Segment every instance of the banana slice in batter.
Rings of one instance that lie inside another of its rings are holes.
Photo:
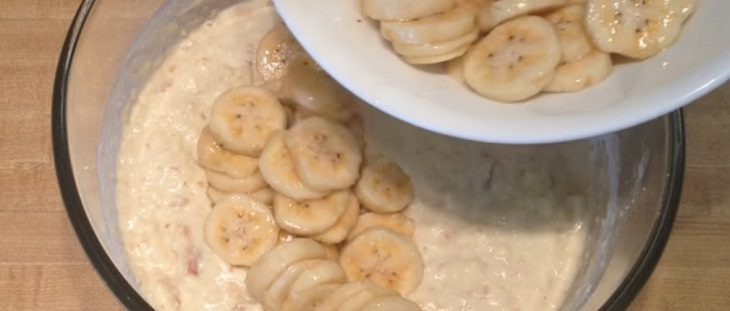
[[[341,284],[346,282],[346,277],[342,269],[337,262],[329,260],[323,260],[318,262],[318,263],[302,272],[298,278],[294,281],[290,288],[290,291],[288,297],[296,299],[296,296],[301,294],[307,290],[322,284],[335,283]]]
[[[487,36],[472,47],[464,58],[464,77],[467,84],[478,93],[488,98],[506,102],[512,102],[524,100],[537,94],[550,82],[561,59],[561,51],[556,34],[551,24],[542,18],[534,16],[526,16],[517,18],[502,24],[493,29]]]
[[[256,172],[258,168],[258,163],[257,159],[231,152],[223,148],[221,143],[216,142],[208,127],[202,131],[198,141],[197,148],[198,162],[202,167],[237,178],[241,178],[250,176]]]
[[[334,225],[322,233],[312,236],[312,238],[319,241],[330,245],[340,243],[346,238],[353,228],[353,227],[358,220],[359,211],[360,211],[359,203],[355,195],[351,195],[348,203],[347,208]]]
[[[351,240],[366,230],[377,227],[382,227],[390,229],[400,234],[411,238],[414,236],[415,228],[414,222],[406,216],[400,213],[387,214],[369,213],[358,215],[357,221],[346,239]]]
[[[297,173],[291,155],[284,142],[284,132],[277,132],[272,135],[268,142],[259,159],[259,165],[262,176],[272,188],[282,194],[295,200],[303,200],[320,199],[327,195],[327,192],[314,190],[304,184]]]
[[[420,311],[421,309],[419,305],[414,302],[399,296],[386,296],[375,298],[364,305],[360,310],[363,311],[391,311],[395,310],[402,311]]]
[[[262,189],[266,187],[266,183],[262,176],[258,171],[251,175],[243,178],[234,178],[222,173],[206,169],[205,171],[208,181],[212,187],[225,192],[238,193],[250,193]]]
[[[265,292],[263,301],[262,302],[266,309],[271,310],[277,310],[281,309],[282,305],[289,294],[292,285],[304,271],[314,266],[324,260],[320,259],[313,259],[309,260],[304,260],[293,264],[287,267]]]
[[[322,284],[306,290],[294,296],[288,298],[285,302],[281,310],[282,311],[307,311],[322,310],[319,306],[324,302],[331,293],[341,286],[339,283],[330,283],[328,284]]]
[[[226,199],[217,204],[208,216],[205,223],[204,236],[207,243],[223,260],[232,265],[241,266],[250,266],[276,245],[278,240],[278,231],[272,215],[268,208],[258,202],[244,196]]]
[[[227,91],[218,97],[213,106],[209,122],[209,128],[215,139],[227,149],[240,154],[255,157],[259,155],[272,133],[285,128],[286,124],[286,112],[274,94],[263,88],[255,87],[239,87]]]
[[[222,191],[213,187],[207,187],[206,193],[211,201],[212,204],[214,205],[230,197],[245,195],[256,201],[263,203],[270,207],[273,202],[273,198],[275,193],[272,189],[267,187],[254,191],[250,193],[238,193],[228,192]]]
[[[302,201],[296,201],[282,195],[275,196],[273,205],[274,215],[277,224],[284,230],[293,234],[307,236],[322,233],[334,225],[340,218],[348,207],[349,200],[352,195],[348,189],[334,192],[322,199]]]
[[[287,242],[280,243],[270,251],[262,256],[248,271],[245,282],[247,289],[251,295],[259,301],[264,301],[266,291],[281,274],[290,266],[301,261],[313,259],[326,259],[326,250],[321,247],[319,243],[311,239],[298,238]]]
[[[318,117],[312,117],[294,124],[285,134],[284,138],[286,146],[292,157],[297,174],[305,185],[317,191],[327,191],[347,188],[354,184],[359,176],[359,168],[362,161],[362,151],[354,135],[345,127],[337,123]]]
[[[355,113],[355,105],[359,100],[352,94],[341,86],[324,71],[314,69],[310,66],[302,64],[292,64],[289,69],[287,75],[284,80],[280,95],[285,100],[292,101],[312,113],[334,121],[345,122],[353,117]]]
[[[362,171],[361,176],[355,187],[355,194],[362,205],[366,208],[374,212],[385,213],[391,213],[400,211],[407,207],[413,199],[413,187],[410,179],[397,164],[382,157],[374,160],[366,165]]]
[[[340,263],[349,281],[354,281],[368,279],[377,285],[395,290],[402,295],[411,294],[419,285],[423,277],[424,264],[417,246],[412,240],[387,228],[377,227],[365,231],[357,236],[344,247],[340,255]]]
[[[262,80],[267,82],[277,80],[285,77],[288,72],[289,67],[293,64],[305,64],[311,67],[316,67],[315,63],[301,46],[283,23],[275,26],[264,35],[260,40],[257,46],[256,61],[256,67],[257,71],[261,76]]]

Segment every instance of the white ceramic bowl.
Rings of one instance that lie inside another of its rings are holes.
[[[338,81],[364,100],[385,112],[414,125],[437,132],[466,139],[498,143],[542,143],[573,140],[602,134],[630,127],[658,117],[689,103],[727,80],[730,73],[730,23],[726,20],[730,10],[730,0],[700,0],[696,11],[687,23],[678,41],[666,51],[645,61],[621,64],[615,67],[614,73],[605,81],[584,91],[572,94],[544,94],[521,104],[505,104],[482,98],[451,77],[408,65],[399,59],[380,36],[375,24],[362,16],[358,0],[274,0],[278,10],[289,27],[308,52]]]

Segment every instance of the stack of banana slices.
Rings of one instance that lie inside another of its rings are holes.
[[[257,56],[257,70],[261,80],[259,86],[242,86],[224,92],[214,102],[209,119],[198,140],[197,156],[209,182],[208,192],[213,208],[206,220],[204,234],[206,242],[217,255],[232,266],[250,267],[246,282],[249,292],[268,310],[420,310],[418,305],[402,297],[414,291],[422,281],[424,266],[418,247],[413,240],[415,225],[403,212],[413,200],[414,191],[409,176],[395,163],[380,155],[364,157],[363,129],[358,124],[353,100],[303,52],[286,28],[277,25],[260,41]]]
[[[393,49],[406,61],[413,64],[431,64],[449,61],[448,71],[484,97],[505,102],[523,101],[542,92],[576,92],[603,81],[612,71],[612,53],[633,59],[642,60],[657,54],[676,42],[684,23],[696,7],[696,0],[412,0],[363,0],[363,14],[380,22],[380,30],[383,37],[392,43]]]

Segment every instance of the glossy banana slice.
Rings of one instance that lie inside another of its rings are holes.
[[[322,199],[302,201],[296,201],[282,195],[275,196],[273,206],[276,223],[284,230],[294,234],[307,236],[322,233],[334,225],[347,209],[351,194],[348,189],[334,192]]]
[[[326,244],[336,244],[342,242],[346,238],[353,227],[358,220],[359,211],[360,211],[359,203],[355,195],[351,195],[348,203],[347,208],[334,225],[322,233],[312,236],[312,238]]]
[[[420,311],[421,309],[419,305],[412,301],[406,299],[399,296],[386,296],[384,297],[379,297],[375,298],[364,305],[360,310],[363,311],[391,311],[395,310],[402,311]]]
[[[350,282],[346,283],[339,287],[327,297],[323,303],[318,307],[317,311],[323,311],[340,310],[341,305],[348,301],[365,290],[370,287],[378,287],[370,281],[364,280],[362,281],[358,281]]]
[[[327,191],[347,188],[354,184],[359,176],[359,167],[362,161],[362,151],[354,135],[345,127],[337,123],[318,117],[312,117],[294,124],[285,134],[284,138],[286,146],[292,157],[297,174],[305,185],[317,191]]]
[[[460,49],[473,43],[478,37],[479,31],[474,27],[473,30],[461,36],[445,41],[414,45],[406,44],[402,44],[395,42],[393,44],[393,49],[400,55],[407,57],[427,57],[443,55]]]
[[[209,122],[209,128],[215,139],[227,149],[237,153],[249,156],[258,156],[273,132],[284,129],[286,125],[286,116],[284,108],[273,94],[264,88],[254,87],[239,87],[227,91],[218,97],[213,106]]]
[[[297,41],[284,24],[278,24],[265,34],[259,42],[257,46],[256,63],[256,68],[263,81],[271,81],[283,78],[287,74],[289,67],[293,64],[305,64],[312,67],[315,63]]]
[[[259,301],[264,301],[266,291],[283,272],[290,266],[301,261],[313,259],[326,259],[326,252],[315,240],[301,238],[297,238],[284,243],[280,243],[256,262],[248,271],[245,282],[248,292]]]
[[[607,53],[596,50],[586,56],[582,59],[575,62],[561,65],[557,70],[552,81],[546,87],[543,91],[552,92],[577,92],[602,81],[612,73],[612,63],[611,56]]]
[[[412,57],[402,56],[403,60],[410,64],[417,65],[424,65],[435,64],[445,62],[454,59],[463,55],[466,53],[470,46],[466,45],[452,52],[434,56]]]
[[[504,23],[495,28],[483,39],[473,46],[465,56],[464,61],[464,77],[467,84],[477,92],[487,98],[507,102],[512,102],[524,100],[537,94],[552,80],[555,70],[561,59],[561,51],[556,34],[550,23],[542,18],[534,16],[524,16]]]
[[[292,157],[284,142],[284,132],[277,132],[272,135],[268,142],[259,159],[259,165],[262,176],[273,189],[286,196],[296,200],[306,200],[323,198],[328,193],[323,191],[316,191],[305,185],[301,180],[296,171]]]
[[[340,305],[338,311],[358,311],[362,309],[362,307],[366,305],[371,301],[379,297],[397,296],[398,294],[395,290],[390,289],[375,285],[376,286],[368,286],[363,290],[358,293],[345,302]]]
[[[323,303],[331,293],[341,286],[339,283],[330,283],[328,284],[322,284],[308,289],[294,296],[288,298],[281,309],[281,311],[309,311],[320,310],[319,306]]]
[[[695,11],[697,4],[697,0],[679,0],[680,4],[680,8],[681,14],[683,21],[686,21],[689,17]]]
[[[337,262],[329,260],[322,260],[313,266],[307,269],[295,280],[290,289],[289,298],[294,298],[309,289],[323,284],[336,283],[342,284],[347,280],[344,272]]]
[[[686,7],[681,0],[588,0],[587,5],[587,27],[595,45],[604,52],[620,54],[631,58],[644,59],[654,55],[673,44],[679,36],[683,23],[686,18],[684,14]]]
[[[410,179],[396,163],[381,157],[374,160],[366,165],[362,171],[361,176],[355,187],[355,194],[362,205],[366,208],[374,212],[385,213],[391,213],[403,210],[412,201],[414,194],[413,186]]]
[[[325,118],[341,122],[345,122],[355,115],[355,105],[360,100],[340,85],[324,71],[318,70],[306,65],[295,64],[290,66],[288,74],[284,80],[280,96],[284,99],[293,102],[306,109],[307,111]]]
[[[377,227],[365,231],[357,236],[344,247],[340,255],[340,263],[349,281],[354,281],[368,279],[377,285],[398,291],[402,295],[406,295],[414,291],[419,285],[423,277],[424,264],[417,246],[412,240],[387,228]]]
[[[312,259],[310,260],[306,260],[295,263],[286,268],[282,273],[265,292],[262,304],[269,310],[277,310],[281,309],[282,305],[289,294],[292,285],[303,272],[308,269],[323,261],[322,259]]]
[[[222,191],[217,189],[213,187],[208,187],[206,192],[213,205],[214,205],[230,197],[245,195],[256,201],[263,203],[270,207],[273,202],[273,198],[276,193],[270,188],[266,187],[252,192],[247,194],[245,193],[235,193]]]
[[[466,6],[460,6],[448,12],[416,20],[403,22],[397,21],[385,21],[380,23],[380,31],[382,36],[387,40],[396,44],[420,45],[451,40],[462,36],[477,28],[476,21],[476,16],[477,10],[472,7]]]
[[[197,146],[198,162],[202,167],[237,178],[241,178],[250,176],[257,172],[258,166],[258,160],[254,158],[234,153],[222,148],[222,145],[214,140],[213,135],[206,126],[201,133]]]
[[[400,234],[410,238],[414,237],[415,227],[414,222],[406,216],[400,213],[386,214],[370,213],[361,214],[357,219],[357,222],[354,227],[350,232],[347,238],[348,240],[352,240],[358,235],[367,230],[376,227],[382,227],[390,229]]]
[[[266,187],[266,183],[262,176],[258,171],[249,176],[241,178],[234,178],[222,173],[206,169],[205,172],[209,183],[213,187],[224,192],[241,193],[250,193],[262,189]]]
[[[554,26],[562,52],[562,63],[576,62],[594,50],[590,37],[585,28],[585,6],[576,4],[567,6],[554,11],[544,17]]]
[[[362,0],[362,7],[364,15],[373,19],[383,21],[405,21],[423,18],[446,12],[452,9],[455,5],[455,0]]]
[[[488,31],[500,24],[510,19],[525,15],[545,12],[568,4],[568,0],[495,0],[489,5],[484,7],[480,10],[478,18],[480,29],[484,32]]]
[[[250,266],[276,245],[278,238],[278,229],[268,208],[262,204],[244,196],[240,196],[222,201],[216,205],[206,219],[204,231],[204,236],[207,243],[221,259],[232,265],[241,266]]]

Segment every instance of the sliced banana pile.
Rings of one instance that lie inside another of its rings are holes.
[[[696,0],[430,0],[363,0],[362,10],[365,15],[379,22],[381,35],[405,61],[412,64],[433,64],[449,61],[447,71],[483,97],[505,102],[517,102],[526,100],[542,92],[576,92],[601,82],[611,74],[613,67],[611,53],[639,60],[653,56],[672,45],[678,37],[684,23],[696,8]]]
[[[369,281],[347,281],[346,271],[335,261],[328,259],[326,250],[313,239],[295,238],[280,244],[264,255],[247,273],[246,286],[249,292],[268,310],[292,311],[297,310],[335,311],[344,310],[385,310],[400,311],[421,310],[418,305],[400,296],[398,292],[391,289],[379,286]]]
[[[403,213],[413,200],[414,192],[409,176],[395,163],[382,156],[365,159],[362,121],[354,108],[358,102],[313,62],[283,26],[277,26],[259,41],[256,69],[261,78],[257,86],[241,86],[223,93],[214,102],[207,127],[202,130],[197,145],[198,163],[205,172],[209,185],[207,193],[213,207],[204,227],[206,242],[221,259],[234,266],[250,267],[246,282],[249,292],[268,310],[421,310],[418,305],[402,297],[414,291],[422,281],[424,266],[419,250],[413,239],[416,224]]]

